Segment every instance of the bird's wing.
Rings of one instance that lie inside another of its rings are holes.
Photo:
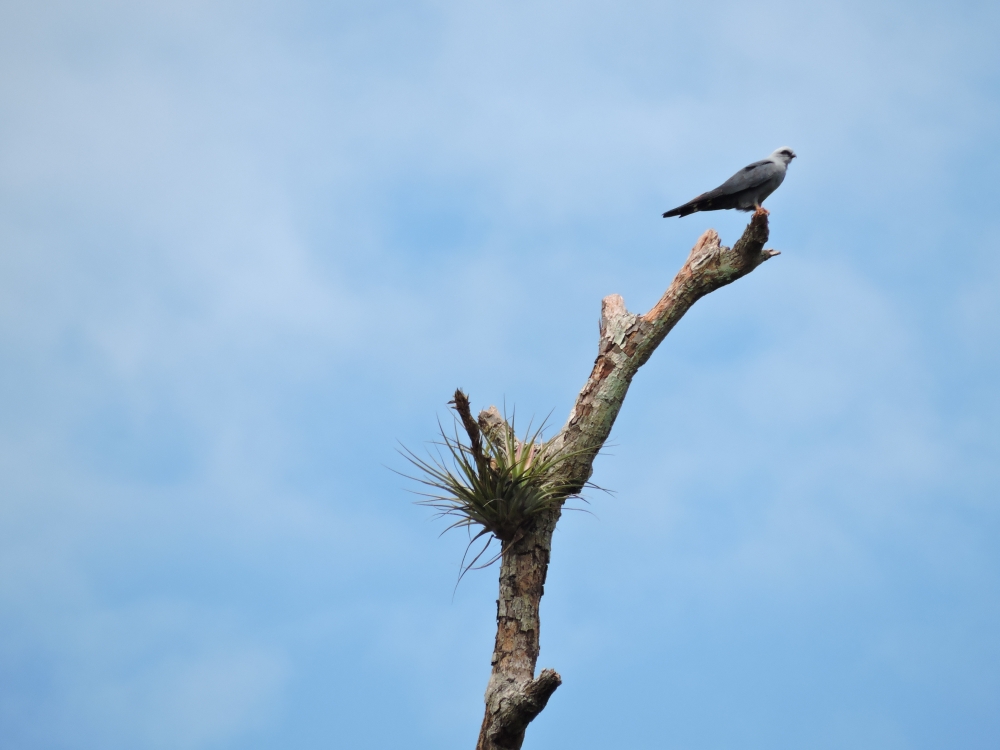
[[[730,195],[760,186],[774,177],[782,171],[782,166],[768,159],[756,162],[742,169],[717,188],[705,194],[715,196]]]

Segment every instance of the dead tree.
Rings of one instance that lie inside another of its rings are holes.
[[[562,680],[558,672],[546,668],[535,678],[540,632],[539,609],[550,558],[552,538],[564,499],[580,492],[591,477],[593,461],[607,439],[624,400],[633,377],[684,314],[700,298],[748,274],[778,252],[763,247],[768,238],[767,212],[757,211],[733,248],[722,246],[717,232],[708,229],[698,240],[685,263],[659,301],[644,315],[629,313],[621,296],[613,294],[603,299],[598,352],[592,372],[578,396],[564,427],[545,447],[550,456],[564,457],[555,466],[559,499],[552,507],[534,516],[517,534],[501,541],[497,632],[492,661],[492,673],[485,693],[485,713],[476,750],[520,750],[528,724],[542,711]],[[474,448],[482,435],[494,435],[510,429],[494,406],[480,413],[478,421],[472,419],[467,398],[458,392],[455,405]],[[475,461],[483,461],[480,449]]]

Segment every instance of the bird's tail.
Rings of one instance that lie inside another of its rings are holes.
[[[663,213],[663,218],[667,218],[676,216],[683,217],[699,210],[694,202],[688,203]]]
[[[682,217],[696,212],[717,210],[736,207],[732,197],[720,195],[720,188],[697,196],[688,202],[663,214],[664,218],[676,216]]]

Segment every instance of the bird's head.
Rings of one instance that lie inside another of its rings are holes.
[[[786,166],[797,156],[792,149],[788,147],[782,147],[773,152],[772,157],[773,159],[781,161]]]

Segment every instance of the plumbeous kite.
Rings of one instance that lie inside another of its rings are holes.
[[[685,216],[695,212],[727,209],[767,211],[760,206],[764,199],[777,189],[784,179],[787,167],[796,156],[792,149],[785,147],[778,149],[765,159],[753,163],[742,169],[717,188],[696,197],[687,203],[664,213],[662,217]]]

